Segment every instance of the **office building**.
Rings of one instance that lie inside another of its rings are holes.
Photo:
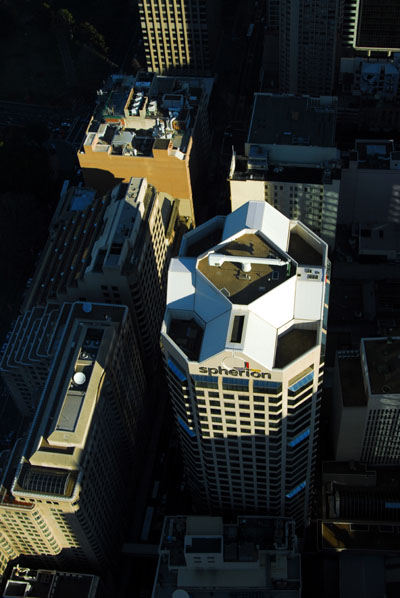
[[[153,590],[152,598],[163,598],[169,596],[199,598],[206,595],[218,598],[228,596],[261,596],[279,598],[301,598],[301,566],[294,521],[282,518],[260,517],[239,517],[235,523],[224,523],[221,517],[177,516],[165,518],[159,549],[160,556]]]
[[[159,193],[143,179],[132,179],[126,184],[119,184],[112,192],[101,198],[96,198],[94,191],[83,188],[64,189],[50,227],[50,234],[23,302],[22,313],[17,319],[0,362],[0,371],[21,413],[25,415],[32,413],[45,382],[57,340],[58,320],[62,315],[64,301],[102,301],[107,304],[122,304],[128,306],[134,326],[136,341],[144,364],[156,364],[159,353],[159,332],[165,308],[167,270],[176,231],[179,225],[178,202],[164,193]]]
[[[229,177],[232,212],[249,200],[268,202],[288,217],[299,219],[329,244],[332,249],[335,242],[336,227],[341,175],[340,164],[340,154],[335,145],[335,131],[337,98],[331,97],[312,98],[308,96],[301,97],[288,94],[256,93],[248,135],[245,145],[245,156],[233,156]]]
[[[18,596],[26,598],[66,598],[66,596],[73,596],[76,598],[105,598],[106,595],[101,580],[96,575],[64,572],[60,571],[39,569],[35,570],[28,568],[17,566],[12,569],[6,583],[3,594],[3,598],[14,598]]]
[[[58,340],[56,352],[41,396],[26,438],[18,440],[12,450],[1,453],[0,524],[1,574],[5,566],[4,560],[26,557],[42,566],[56,568],[66,565],[98,571],[111,565],[120,545],[131,508],[132,491],[141,471],[140,455],[146,442],[144,420],[145,381],[128,308],[124,306],[77,302],[70,305]]]
[[[86,186],[96,189],[101,195],[111,190],[118,182],[128,182],[131,177],[144,177],[160,192],[164,192],[180,200],[180,214],[194,222],[193,200],[196,196],[204,172],[202,168],[207,157],[210,139],[207,108],[213,84],[213,78],[175,77],[158,76],[151,73],[139,72],[136,77],[113,75],[98,93],[98,104],[87,129],[78,157]]]
[[[188,2],[183,2],[179,0],[139,0],[138,6],[147,65],[149,71],[168,74],[174,73],[204,75],[210,75],[213,70],[213,63],[217,50],[220,34],[219,26],[220,22],[221,4],[220,0],[192,0]]]
[[[332,424],[335,460],[348,461],[352,460],[375,465],[397,465],[400,461],[400,411],[399,406],[400,386],[397,366],[400,355],[400,337],[388,338],[365,338],[361,340],[360,351],[342,351],[337,353],[335,367],[335,381],[333,393],[333,403]]]
[[[302,525],[309,513],[318,435],[320,391],[324,364],[330,270],[327,245],[299,221],[289,220],[267,203],[249,202],[226,217],[217,217],[184,236],[178,257],[171,260],[168,279],[167,305],[161,336],[171,398],[179,432],[187,478],[195,500],[205,512],[261,512],[294,518]]]
[[[316,0],[312,2],[305,0],[280,0],[279,40],[279,91],[284,92],[306,94],[317,96],[324,95],[331,95],[335,86],[336,54],[336,44],[339,25],[339,8],[340,2],[336,0]]]

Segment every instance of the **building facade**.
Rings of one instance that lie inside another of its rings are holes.
[[[328,306],[329,266],[327,245],[298,221],[290,221],[267,203],[249,202],[228,216],[215,218],[185,236],[178,258],[171,260],[168,281],[167,307],[162,330],[162,343],[171,397],[180,437],[187,476],[194,496],[201,508],[215,512],[252,512],[260,510],[273,514],[294,517],[298,523],[304,524],[309,512],[318,433],[319,391],[322,383]]]
[[[335,131],[337,98],[329,97],[320,98],[302,97],[285,94],[256,93],[248,136],[245,146],[245,156],[233,155],[229,177],[232,211],[249,201],[268,202],[288,217],[301,220],[333,248],[335,241],[337,216],[341,181],[341,169],[340,154],[335,145]]]
[[[335,381],[333,395],[332,428],[333,432],[335,460],[348,461],[352,460],[375,465],[397,465],[400,461],[400,412],[398,404],[400,389],[397,373],[397,364],[400,353],[400,338],[365,338],[361,340],[360,351],[337,352],[335,368]]]
[[[311,2],[304,0],[280,0],[279,40],[279,87],[281,92],[308,94],[317,96],[322,95],[332,95],[335,84],[336,56],[336,45],[339,26],[339,0],[315,0]]]
[[[231,592],[237,595],[272,596],[290,598],[299,598],[301,594],[301,567],[294,521],[289,519],[265,517],[238,517],[236,523],[224,524],[221,517],[177,516],[165,518],[159,549],[160,556],[153,589],[152,598],[160,598],[173,595],[177,589],[182,598],[189,596],[196,598],[206,594],[221,598]]]
[[[110,194],[96,199],[94,191],[83,188],[64,189],[50,227],[50,234],[23,302],[22,313],[17,319],[0,362],[1,373],[21,413],[29,416],[35,407],[44,385],[55,350],[65,314],[64,302],[101,300],[106,304],[127,304],[131,314],[137,344],[144,364],[155,364],[159,355],[159,332],[165,308],[167,271],[176,229],[179,223],[178,203],[165,193],[159,193],[143,179],[131,179],[128,184],[119,184]]]
[[[145,381],[127,306],[86,303],[70,304],[53,362],[26,438],[18,440],[12,450],[2,453],[2,478],[0,490],[0,528],[1,566],[4,571],[5,562],[24,555],[47,567],[73,566],[90,568],[95,571],[111,564],[122,539],[123,526],[128,520],[131,493],[141,470],[139,455],[146,441],[144,420],[145,402]]]
[[[164,77],[148,73],[139,72],[136,77],[113,75],[98,93],[98,104],[87,129],[78,157],[86,186],[96,189],[101,194],[108,192],[119,182],[128,182],[131,177],[146,177],[149,183],[160,191],[180,200],[180,214],[194,222],[196,213],[193,205],[203,174],[202,167],[208,156],[210,139],[208,120],[208,104],[214,79],[203,77]]]
[[[188,2],[183,2],[179,0],[139,0],[138,5],[148,71],[169,74],[179,72],[183,74],[210,75],[212,71],[214,57],[218,45],[221,4],[220,0],[192,0]]]

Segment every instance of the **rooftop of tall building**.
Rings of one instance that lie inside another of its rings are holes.
[[[245,590],[249,596],[257,590],[268,590],[278,596],[282,595],[288,598],[298,598],[300,590],[300,561],[297,549],[294,522],[286,518],[258,517],[239,517],[235,523],[224,524],[221,517],[195,517],[177,516],[165,518],[159,551],[160,560],[154,587],[154,598],[159,598],[169,595],[175,588],[187,588],[193,598],[203,597],[208,590],[213,589],[213,595],[224,598],[232,595],[232,590],[239,592]]]
[[[63,324],[57,352],[53,360],[43,392],[35,413],[25,445],[21,448],[18,466],[10,492],[17,498],[38,495],[63,497],[72,500],[85,444],[94,410],[103,381],[107,357],[115,338],[127,317],[127,308],[123,306],[86,303],[69,304],[68,316]]]
[[[270,144],[331,147],[335,146],[335,133],[337,98],[328,96],[315,97],[286,94],[256,93],[247,143],[266,145]]]
[[[172,260],[169,273],[165,327],[167,333],[189,359],[200,361],[225,349],[246,352],[266,367],[283,367],[317,344],[327,264],[327,245],[298,221],[291,221],[267,203],[249,202],[225,218],[219,216],[184,236],[179,257]],[[297,324],[299,320],[310,322],[306,328]]]
[[[212,78],[162,76],[151,73],[138,72],[137,76],[112,75],[98,94],[97,106],[88,127],[81,151],[85,151],[90,146],[93,152],[107,152],[115,155],[128,156],[153,156],[153,150],[168,150],[169,154],[182,159],[186,154],[200,105],[208,103],[213,83]]]
[[[77,573],[71,573],[40,569],[37,570],[15,566],[12,570],[6,582],[4,593],[1,595],[5,598],[25,597],[44,598],[69,598],[73,595],[76,598],[96,598],[99,578],[93,575]]]

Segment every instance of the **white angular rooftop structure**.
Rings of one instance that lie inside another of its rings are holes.
[[[167,307],[162,332],[172,340],[179,354],[189,361],[202,362],[220,353],[225,367],[238,367],[236,362],[250,359],[264,369],[284,368],[300,355],[320,342],[324,305],[325,286],[328,262],[328,245],[298,220],[290,220],[267,203],[249,202],[226,217],[216,217],[184,236],[179,256],[171,261],[168,280]]]

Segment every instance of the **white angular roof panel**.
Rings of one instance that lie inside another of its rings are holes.
[[[202,344],[200,354],[199,361],[203,361],[225,350],[226,342],[226,337],[230,316],[230,311],[227,311],[216,318],[208,322],[204,331]]]
[[[295,319],[310,320],[317,320],[321,318],[321,313],[324,289],[324,283],[320,282],[301,281],[297,281],[294,314]]]
[[[171,261],[168,284],[167,309],[174,312],[181,310],[181,314],[171,314],[172,319],[165,318],[177,338],[173,339],[189,359],[203,362],[223,353],[228,359],[247,358],[268,369],[273,369],[275,363],[283,364],[283,342],[278,343],[278,330],[284,328],[292,334],[296,331],[296,321],[312,322],[314,331],[322,325],[325,278],[327,263],[327,245],[298,221],[292,222],[267,203],[249,202],[226,217],[222,235],[216,233],[215,220],[187,235],[188,242],[181,247],[181,257]],[[191,335],[197,326],[198,344],[193,341],[189,351],[188,336],[181,335],[186,324]],[[189,248],[191,257],[185,257],[185,246]],[[244,320],[235,320],[234,315],[243,316]]]
[[[196,289],[194,301],[194,309],[196,312],[204,322],[208,322],[226,311],[231,310],[231,302],[218,290],[200,273],[196,271]]]
[[[195,288],[194,283],[196,271],[196,263],[195,259],[187,258],[173,258],[170,263],[169,270],[167,290],[167,304],[169,308],[187,310],[193,310],[194,306]]]
[[[275,328],[279,328],[294,318],[294,309],[296,282],[296,277],[292,277],[262,296],[251,304],[251,311],[257,314]]]
[[[268,369],[272,369],[274,363],[276,344],[277,332],[276,328],[270,325],[261,317],[249,311],[246,324],[246,332],[241,351],[246,355],[261,364]]]

